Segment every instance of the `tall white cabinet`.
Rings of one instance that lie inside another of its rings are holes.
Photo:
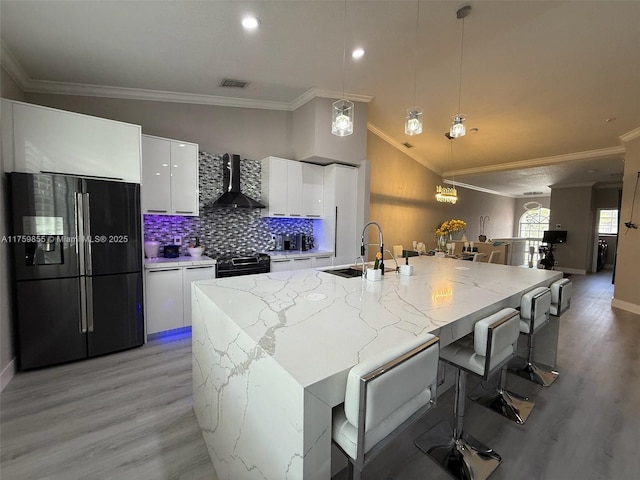
[[[324,218],[322,224],[322,231],[316,233],[319,249],[334,251],[333,265],[353,263],[359,254],[359,236],[357,230],[357,210],[358,172],[357,168],[335,164],[324,167]]]
[[[142,135],[142,212],[150,214],[165,214],[191,216],[197,216],[199,212],[198,161],[198,145],[192,143],[146,135]]]

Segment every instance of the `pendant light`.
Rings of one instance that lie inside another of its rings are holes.
[[[445,203],[456,204],[458,200],[457,194],[457,190],[455,187],[455,178],[454,176],[452,187],[444,187],[440,185],[436,186],[436,199],[438,202]],[[447,137],[450,141],[450,160],[449,164],[452,165],[453,164],[452,137]]]
[[[343,41],[342,90],[342,98],[333,103],[332,108],[332,134],[339,136],[347,136],[353,134],[354,114],[354,104],[351,102],[345,99],[344,88],[346,49],[346,26],[347,0],[345,0],[344,7],[343,36]]]
[[[464,18],[470,14],[471,6],[467,5],[462,7],[458,10],[456,15],[458,19],[462,19],[462,32],[460,52],[459,84],[458,113],[452,117],[452,125],[450,129],[449,136],[452,138],[457,138],[466,135],[466,130],[463,122],[466,120],[466,117],[460,113],[462,78],[463,51],[464,41]]]
[[[421,134],[423,129],[423,109],[417,105],[407,110],[405,121],[405,134],[411,136]],[[418,59],[418,36],[419,24],[420,4],[420,0],[417,0],[417,6],[416,25],[415,38],[414,75],[413,104],[416,105],[416,89],[417,81]]]

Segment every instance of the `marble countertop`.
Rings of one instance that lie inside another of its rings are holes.
[[[340,389],[328,388],[327,382],[343,382],[349,368],[361,360],[389,348],[408,337],[430,332],[440,336],[442,347],[471,332],[475,321],[504,307],[519,305],[521,295],[534,287],[548,285],[562,276],[562,272],[519,268],[501,265],[422,256],[411,258],[410,264],[414,266],[414,276],[404,276],[389,271],[380,282],[371,282],[360,278],[342,278],[318,269],[309,269],[200,281],[195,283],[206,299],[210,301],[245,334],[292,376],[296,381],[330,405],[341,400],[322,397]]]
[[[215,264],[216,260],[204,255],[199,257],[185,256],[181,256],[174,258],[169,258],[159,257],[150,259],[145,257],[144,261],[144,269],[154,269],[175,266],[182,267],[187,266],[202,265]]]
[[[273,258],[294,258],[309,257],[313,257],[321,255],[333,255],[334,252],[325,250],[314,249],[303,251],[299,250],[279,251],[268,251],[262,252],[267,254]]]

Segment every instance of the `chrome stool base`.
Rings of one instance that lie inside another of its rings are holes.
[[[468,396],[471,400],[483,406],[488,408],[512,421],[521,424],[525,423],[536,403],[527,398],[505,390],[495,390],[492,394],[483,396]]]
[[[514,373],[526,379],[545,387],[549,386],[558,378],[559,374],[557,371],[550,370],[552,371],[545,370],[538,366],[532,363],[527,363],[524,367],[513,371]]]
[[[442,466],[450,475],[459,480],[486,480],[502,462],[502,457],[491,449],[469,435],[462,433],[459,440],[453,440],[453,429],[446,421],[439,424],[416,439],[415,444],[418,448]]]

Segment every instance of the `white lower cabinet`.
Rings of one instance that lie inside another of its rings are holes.
[[[311,258],[312,262],[311,267],[314,268],[332,266],[332,255],[328,254],[329,255],[321,255],[313,257]]]
[[[305,257],[307,258],[301,257],[303,258],[294,258],[293,261],[293,268],[294,270],[311,268],[312,266],[312,259],[309,257]]]
[[[285,258],[279,258],[277,259],[271,258],[270,263],[270,268],[271,272],[278,272],[292,270],[293,268],[293,260]]]
[[[191,326],[191,285],[192,281],[211,279],[215,278],[215,262],[209,259],[206,263],[198,264],[191,261],[185,261],[167,262],[163,265],[156,265],[145,269],[145,278],[146,300],[145,305],[146,333],[151,334],[184,327]],[[183,257],[189,259],[192,257]]]
[[[145,315],[147,319],[147,334],[150,334],[182,327],[183,325],[183,299],[182,276],[182,268],[178,266],[159,269],[154,269],[146,270],[146,304]]]
[[[303,255],[290,254],[285,257],[271,256],[271,271],[274,272],[288,271],[311,268],[316,268],[330,266],[333,264],[333,254],[329,252],[330,253],[314,254],[301,254]]]
[[[215,278],[215,265],[206,265],[202,266],[192,266],[184,267],[183,272],[183,300],[184,305],[183,312],[183,326],[189,326],[192,324],[191,305],[192,307],[191,296],[191,283],[194,281],[210,279]]]

